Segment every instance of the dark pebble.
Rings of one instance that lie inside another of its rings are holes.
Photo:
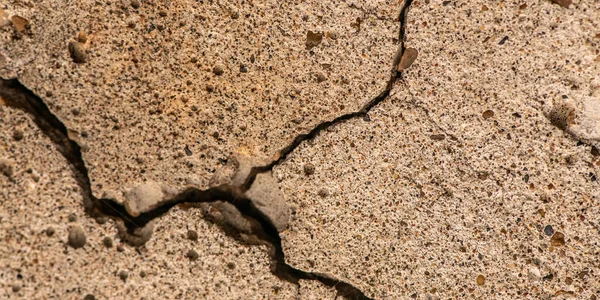
[[[304,165],[304,173],[307,175],[313,175],[315,172],[315,166],[309,163],[308,163]]]
[[[195,250],[191,249],[187,252],[186,256],[191,260],[194,261],[198,259],[199,258],[199,254]]]
[[[81,44],[77,42],[69,42],[68,47],[69,52],[72,59],[75,63],[85,63],[87,59],[87,55],[85,50]]]
[[[120,274],[118,274],[120,279],[124,281],[126,281],[126,280],[128,277],[128,272],[124,270],[123,270],[118,273]]]
[[[13,133],[13,139],[16,141],[21,141],[24,137],[23,131],[19,130],[20,129],[15,129]]]
[[[21,289],[21,285],[17,284],[13,284],[12,287],[12,291],[15,293],[19,292]]]
[[[218,76],[222,75],[223,73],[224,75],[224,68],[222,66],[218,65],[213,68],[213,73]]]
[[[131,6],[135,9],[138,9],[139,8],[141,4],[139,0],[132,0],[131,2]]]
[[[70,213],[72,214],[69,214],[68,219],[69,222],[73,222],[77,221],[77,217],[74,213]]]
[[[235,268],[235,264],[233,262],[229,262],[228,264],[227,262],[227,266],[228,268],[233,270]]]
[[[188,239],[189,239],[193,241],[197,241],[199,237],[198,238],[198,233],[194,230],[188,230],[187,235]]]
[[[548,236],[552,236],[554,234],[554,230],[552,226],[551,225],[547,225],[543,230],[546,235]]]
[[[107,236],[108,237],[104,237],[103,241],[103,245],[108,248],[112,248],[113,246],[113,242],[112,238]]]
[[[56,230],[52,227],[48,227],[45,231],[46,235],[50,237],[54,235],[55,231]]]
[[[69,231],[68,240],[68,245],[76,249],[83,247],[86,243],[86,236],[84,231],[83,230],[80,226],[72,226]]]
[[[247,73],[248,71],[248,70],[246,66],[242,64],[241,66],[240,64],[240,72],[243,73]]]
[[[84,296],[83,300],[94,300],[96,299],[94,295],[90,294],[88,294]]]

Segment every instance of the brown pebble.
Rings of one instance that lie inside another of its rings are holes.
[[[88,294],[84,296],[83,300],[94,300],[96,299],[94,295],[90,294]]]
[[[306,175],[312,175],[314,174],[316,169],[315,166],[309,163],[306,163],[303,168]]]
[[[480,286],[485,284],[485,278],[484,276],[480,274],[480,275],[477,276],[476,281],[479,286],[480,284]]]
[[[321,43],[323,37],[323,33],[321,32],[316,32],[308,31],[307,33],[305,45],[307,50],[311,50],[313,48],[317,46]]]
[[[55,232],[55,229],[52,227],[48,227],[45,231],[46,235],[49,237],[53,236]]]
[[[20,16],[16,15],[14,15],[11,19],[13,26],[17,32],[22,33],[28,33],[30,29],[30,22],[26,19]]]
[[[231,18],[234,19],[238,19],[239,17],[239,13],[236,11],[231,13]]]
[[[117,248],[116,248],[118,252],[124,252],[125,249],[124,248],[122,245],[117,245]]]
[[[320,73],[319,72],[316,76],[317,82],[319,83],[323,82],[327,80],[327,78],[324,74]]]
[[[487,110],[483,112],[482,115],[484,119],[488,119],[494,116],[494,112],[491,110]]]
[[[321,189],[318,191],[318,195],[322,198],[324,198],[328,196],[328,191],[325,189]]]
[[[160,11],[159,14],[161,17],[166,17],[167,16],[167,12],[165,11]]]
[[[561,6],[565,8],[570,8],[568,7],[572,4],[572,0],[552,0],[552,2]]]
[[[141,4],[139,0],[132,0],[130,4],[131,4],[131,5],[134,9],[138,9],[139,8]]]
[[[16,141],[21,141],[24,137],[24,132],[19,129],[15,129],[13,132],[13,139]]]
[[[103,245],[108,248],[112,248],[113,246],[113,242],[112,238],[107,236],[108,237],[104,237],[103,241]]]
[[[6,159],[0,159],[0,173],[4,174],[6,177],[11,178],[14,174],[14,169],[13,162]]]
[[[124,281],[126,281],[126,280],[128,277],[128,272],[124,270],[123,270],[118,273],[120,274],[118,274],[120,279]]]
[[[433,140],[443,140],[445,139],[445,135],[443,134],[433,134],[435,135],[431,135],[430,138]]]
[[[412,65],[412,64],[416,59],[418,55],[418,50],[414,48],[406,48],[404,52],[398,65],[397,69],[400,73],[406,69]]]
[[[188,251],[186,255],[190,260],[194,261],[198,259],[199,257],[199,255],[195,250],[191,249],[189,250]]]
[[[143,271],[140,271],[139,275],[141,276],[139,277],[145,278],[147,275],[146,271],[142,270]]]
[[[68,47],[69,52],[72,59],[75,63],[85,63],[87,58],[87,55],[83,45],[77,42],[69,42]]]
[[[86,243],[86,237],[85,233],[81,227],[77,225],[73,225],[69,230],[68,239],[68,244],[73,248],[77,249],[83,247]]]
[[[73,213],[72,213],[68,215],[68,221],[71,222],[75,222],[77,220],[77,216]]]
[[[563,233],[559,232],[555,232],[552,236],[550,240],[550,244],[553,246],[557,247],[564,246],[565,244],[565,237]]]
[[[15,293],[19,292],[21,289],[21,285],[17,283],[16,283],[12,285],[12,291]]]
[[[224,75],[224,68],[222,66],[218,65],[217,65],[213,67],[213,73],[218,76],[222,75],[223,73]]]
[[[108,219],[109,218],[105,216],[101,216],[96,218],[96,222],[101,225],[107,223]]]
[[[210,93],[214,92],[215,89],[213,85],[206,85],[206,91]]]
[[[80,31],[78,34],[77,38],[78,42],[83,44],[87,42],[87,35],[84,31]]]
[[[228,268],[233,270],[235,268],[235,264],[233,262],[229,262],[228,264],[227,262],[227,266]]]
[[[197,241],[198,239],[198,233],[194,230],[188,230],[187,235],[188,239],[192,240],[193,241]]]

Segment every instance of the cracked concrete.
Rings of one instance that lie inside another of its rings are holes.
[[[12,15],[11,22],[1,21],[0,77],[19,79],[0,84],[3,141],[0,165],[7,230],[3,279],[3,295],[28,297],[149,296],[168,290],[171,297],[202,298],[361,299],[506,297],[571,297],[595,299],[598,292],[596,252],[600,234],[596,182],[599,131],[597,121],[600,7],[596,3],[532,1],[488,3],[483,1],[427,1],[270,2],[238,3],[180,1],[167,5],[161,1],[79,2],[75,5],[43,1],[33,4],[12,2],[0,10],[0,19]],[[52,287],[37,285],[39,276],[49,276],[47,265],[68,267],[77,268],[67,276],[56,276]],[[14,208],[14,198],[29,192],[27,201],[18,208],[25,214],[65,210],[59,219],[47,213],[32,223]],[[49,173],[50,181],[35,185],[46,173],[22,166],[33,163],[45,170],[61,169],[61,174]],[[28,261],[28,249],[50,252],[43,260]],[[120,245],[115,252],[97,251],[114,246],[111,236],[136,248]],[[71,227],[91,235],[78,242]],[[104,261],[123,256],[116,270]],[[43,230],[38,223],[51,220],[57,225]],[[62,194],[54,206],[49,195]]]

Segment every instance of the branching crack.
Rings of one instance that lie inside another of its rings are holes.
[[[107,216],[114,220],[123,222],[129,232],[133,233],[135,229],[141,228],[151,221],[165,214],[176,205],[225,201],[235,206],[243,215],[256,221],[261,227],[256,228],[254,234],[274,248],[272,273],[281,279],[298,284],[299,280],[316,280],[327,286],[335,288],[340,295],[348,299],[370,299],[362,291],[348,283],[327,275],[299,270],[286,263],[280,235],[274,224],[245,194],[252,184],[258,174],[269,171],[282,162],[303,142],[314,138],[321,132],[334,125],[367,115],[371,109],[388,97],[393,86],[397,79],[401,78],[401,73],[394,71],[403,53],[405,25],[407,10],[412,1],[407,0],[402,3],[399,19],[400,25],[400,46],[393,63],[394,68],[383,92],[364,105],[360,110],[339,116],[332,120],[320,123],[307,133],[296,136],[290,144],[279,151],[278,158],[263,166],[253,167],[242,186],[222,185],[204,190],[192,187],[185,189],[174,197],[160,203],[153,209],[134,217],[128,213],[124,206],[113,199],[98,198],[93,195],[88,171],[83,160],[81,148],[73,139],[69,138],[67,127],[53,114],[43,100],[16,79],[0,79],[0,97],[7,106],[21,110],[29,114],[42,132],[51,139],[58,151],[65,157],[72,169],[75,178],[81,190],[86,213],[92,217]]]

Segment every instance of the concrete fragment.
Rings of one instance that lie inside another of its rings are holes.
[[[162,185],[152,181],[136,186],[125,193],[125,208],[130,215],[136,217],[143,213],[147,212],[158,206],[161,202],[169,199],[176,195],[176,191],[165,185]]]

